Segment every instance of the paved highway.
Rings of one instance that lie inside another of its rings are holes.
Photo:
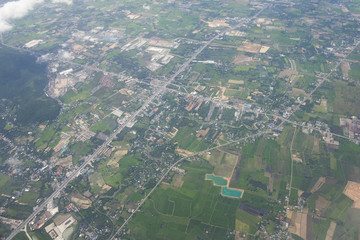
[[[223,31],[215,36],[209,40],[192,55],[168,80],[164,85],[154,92],[152,96],[148,98],[140,108],[135,112],[131,116],[126,122],[118,127],[107,139],[101,146],[97,148],[91,156],[87,157],[81,166],[72,173],[67,179],[62,182],[59,186],[47,199],[25,220],[5,239],[10,240],[14,237],[38,214],[45,208],[47,204],[63,190],[64,190],[71,181],[85,168],[87,164],[96,159],[99,155],[113,140],[125,127],[129,123],[133,122],[138,115],[149,106],[150,103],[164,91],[165,91],[168,85],[173,82],[178,75],[185,70],[196,57],[207,47],[215,40],[221,36],[226,32],[235,29],[257,17],[267,6],[265,6],[252,17],[244,20],[238,24]],[[171,170],[169,168],[168,172]]]
[[[163,175],[156,184],[140,203],[134,211],[125,221],[116,232],[109,240],[113,240],[120,232],[132,218],[145,202],[148,198],[156,189],[159,185],[173,168],[178,164],[184,160],[188,158],[193,157],[206,152],[228,145],[247,140],[247,139],[256,137],[271,132],[269,131],[260,132],[249,136],[244,137],[240,139],[229,142],[225,144],[216,146],[205,150],[180,159],[169,167],[169,168]],[[165,83],[161,90],[162,91],[166,90],[167,86],[195,59],[200,53],[216,39],[221,36],[226,32],[235,29],[239,27],[243,24],[249,22],[258,16],[262,11],[269,6],[265,6],[252,17],[247,19],[240,23],[220,33],[211,39],[194,53],[194,55],[186,62],[183,65],[170,79],[170,81]]]

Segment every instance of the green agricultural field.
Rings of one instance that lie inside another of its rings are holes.
[[[17,219],[21,219],[22,220],[27,218],[32,212],[32,207],[27,205],[13,204],[6,209],[6,213],[9,218]]]
[[[334,237],[334,239],[358,239],[360,220],[360,209],[350,208],[349,208],[347,212],[347,218],[346,216],[345,224],[338,224],[335,230]]]
[[[270,35],[270,38],[272,41],[284,46],[287,46],[296,44],[299,41],[294,39],[300,38],[297,32],[286,32],[273,29],[275,30],[269,30],[264,32],[265,35]]]
[[[278,141],[280,145],[285,146],[290,146],[294,132],[295,129],[292,127],[288,125],[285,125],[283,130],[281,134],[277,140]]]
[[[10,226],[7,225],[3,223],[0,223],[0,238],[4,238],[5,240],[6,236],[7,236],[11,233],[11,229]],[[23,239],[26,240],[27,240],[27,238]],[[18,238],[19,240],[22,238]],[[15,237],[14,239],[16,239]]]
[[[23,186],[23,181],[19,179],[16,179],[6,175],[2,174],[0,174],[0,194],[2,194],[11,195],[12,191],[17,190],[21,190],[21,189]]]
[[[337,169],[337,162],[335,156],[334,158],[334,154],[331,153],[330,156],[330,166],[331,170],[332,170],[336,171]]]
[[[83,85],[79,91],[80,92],[75,92],[72,90],[67,91],[66,93],[62,98],[65,104],[72,104],[78,101],[83,101],[87,99],[91,96],[91,87],[89,86]]]
[[[129,170],[130,166],[135,165],[139,165],[141,160],[142,160],[141,157],[140,153],[136,153],[138,154],[127,155],[123,157],[119,160],[119,164],[121,171],[125,173],[126,172]]]
[[[310,85],[314,83],[316,81],[316,77],[311,75],[306,75],[304,76],[299,78],[294,85],[294,87],[299,88],[305,90],[305,92],[308,92],[309,90]]]
[[[195,130],[191,128],[186,126],[186,127],[181,128],[172,141],[177,142],[179,147],[179,148],[190,151],[191,152],[196,152],[204,150],[208,148],[209,148],[210,144],[206,142],[206,140],[205,139],[199,140],[194,134],[193,136],[194,131]]]
[[[75,165],[79,161],[81,156],[85,156],[86,155],[90,152],[91,152],[92,147],[93,143],[89,141],[84,142],[80,141],[75,143],[69,149],[73,155],[73,164]]]
[[[27,192],[24,192],[20,198],[18,199],[19,203],[23,203],[27,204],[31,206],[34,206],[35,205],[37,200],[39,197],[39,193],[31,191]]]
[[[246,72],[250,70],[251,69],[255,69],[255,67],[253,66],[243,65],[239,65],[233,68],[235,69],[233,71],[237,73],[240,72]]]
[[[90,183],[91,191],[95,193],[100,192],[100,193],[105,191],[101,188],[105,185],[105,181],[104,178],[103,178],[101,173],[96,172],[88,177]],[[107,176],[106,174],[105,176]]]
[[[116,128],[117,124],[115,119],[111,118],[107,118],[102,120],[101,120],[93,125],[90,129],[91,131],[98,132],[102,132],[106,134],[109,134]]]
[[[322,195],[325,198],[330,201],[337,199],[341,196],[345,186],[345,184],[335,184],[337,183],[327,181],[319,190],[318,193]]]
[[[2,174],[0,174],[0,193],[5,194],[9,193],[8,192],[8,189],[9,183],[11,180],[11,179],[8,175]]]
[[[352,164],[359,167],[360,165],[360,146],[348,141],[339,141],[341,142],[339,148],[339,150],[335,154],[335,158],[339,159],[341,161]]]
[[[335,99],[333,103],[333,109],[334,113],[350,116],[360,116],[360,105],[358,104],[360,101],[360,95],[358,94],[360,90],[360,87],[357,85],[349,85],[348,83],[340,81],[338,81],[334,83],[335,95]]]
[[[198,238],[205,239],[211,239],[215,240],[220,239],[224,239],[225,236],[229,236],[229,232],[225,229],[218,227],[205,224],[200,221],[194,220],[192,219],[188,225],[187,230],[187,234],[185,239],[189,240]]]
[[[338,220],[344,222],[345,222],[347,214],[348,209],[352,206],[353,202],[353,200],[352,200],[345,195],[343,194],[334,201],[332,203],[329,207],[326,212],[326,216],[331,219]]]
[[[249,94],[247,90],[244,89],[244,90],[227,89],[226,89],[225,93],[224,94],[225,96],[230,97],[242,99],[246,99],[247,98]]]
[[[209,181],[205,181],[204,175],[212,170],[208,165],[202,165],[202,167],[197,167],[191,164],[183,166],[188,173],[183,177],[184,184],[180,188],[176,189],[162,187],[157,189],[143,208],[145,210],[143,214],[138,214],[129,225],[135,238],[141,238],[145,233],[148,239],[162,238],[169,239],[191,239],[195,236],[203,236],[204,232],[199,229],[209,228],[207,236],[211,235],[208,239],[224,239],[228,231],[235,230],[235,211],[238,205],[238,200],[225,198],[220,195],[220,188],[215,186]],[[193,227],[191,223],[195,224]]]
[[[28,231],[30,236],[31,236],[32,239],[43,240],[50,240],[52,239],[49,234],[45,231],[45,229],[41,230],[31,231]]]
[[[180,143],[185,141],[189,135],[190,135],[195,131],[192,128],[188,127],[183,127],[185,128],[181,128],[173,139],[175,141]]]
[[[258,229],[258,225],[261,219],[258,217],[252,215],[240,209],[237,209],[236,212],[236,231],[238,231],[242,233],[246,233],[255,234]]]
[[[348,56],[348,59],[351,59],[360,61],[360,54],[352,53]]]
[[[39,137],[40,138],[36,141],[35,146],[38,148],[45,148],[48,143],[53,140],[53,139],[56,134],[56,130],[54,129],[54,125],[48,125],[44,130],[44,131],[38,133]]]
[[[262,170],[266,167],[265,164],[265,160],[260,157],[262,156],[257,154],[258,150],[262,146],[258,146],[261,140],[257,139],[254,144],[248,144],[244,146],[241,152],[241,158],[239,162],[241,165],[243,171],[255,171]]]
[[[140,164],[141,158],[140,153],[136,153],[138,154],[127,155],[123,157],[121,157],[118,161],[119,167],[114,167],[110,165],[107,165],[107,161],[102,162],[100,166],[99,167],[99,172],[100,172],[103,179],[104,183],[99,184],[101,185],[101,186],[105,184],[112,186],[110,187],[118,188],[120,185],[125,174],[126,176],[131,166],[135,166]]]
[[[298,200],[298,190],[293,188],[292,187],[291,194],[289,199],[289,203],[292,205],[296,205]]]
[[[286,152],[286,147],[280,144],[282,139],[285,138],[287,133],[291,132],[291,128],[285,128],[282,135],[278,141],[262,138],[257,139],[254,143],[245,144],[239,152],[240,154],[240,158],[233,175],[230,183],[230,187],[234,188],[245,189],[245,196],[247,192],[252,192],[264,197],[271,195],[276,200],[280,190],[280,182],[281,178],[278,174],[283,174],[286,176],[290,169],[290,159],[288,153],[288,149]],[[269,174],[271,174],[271,179],[272,186],[269,185],[270,181]],[[268,176],[265,176],[265,168],[268,172]],[[270,189],[274,189],[272,193],[269,192]]]
[[[318,239],[325,239],[327,232],[328,229],[330,225],[330,220],[325,220],[317,219],[313,218],[311,223],[312,225],[313,232],[315,236]]]
[[[360,79],[360,64],[358,63],[352,63],[351,66],[351,70],[349,72],[349,76],[355,80],[359,81]]]
[[[231,177],[234,168],[238,160],[238,156],[233,154],[227,153],[220,151],[216,150],[211,152],[211,155],[205,155],[205,157],[210,163],[210,164],[214,166],[214,174],[218,176],[229,177]]]
[[[112,187],[116,188],[119,187],[120,184],[123,178],[122,174],[121,173],[117,173],[113,175],[108,175],[104,176],[105,183],[111,186]]]
[[[28,237],[27,237],[25,232],[22,231],[20,232],[12,239],[17,240],[28,240]],[[1,230],[0,232],[2,232]]]

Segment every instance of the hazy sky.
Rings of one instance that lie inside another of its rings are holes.
[[[14,19],[22,18],[35,8],[40,6],[39,4],[43,3],[45,1],[43,0],[19,0],[17,1],[13,1],[5,3],[0,9],[0,32],[4,32],[12,29],[12,26],[11,21]],[[61,2],[64,3],[71,4],[73,0],[52,0],[52,2],[57,3]]]

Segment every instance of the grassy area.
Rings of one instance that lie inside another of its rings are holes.
[[[43,229],[44,230],[28,231],[28,233],[31,237],[32,239],[41,240],[52,240],[52,239],[48,233]]]
[[[133,237],[138,239],[145,236],[149,239],[159,238],[164,239],[194,239],[191,237],[202,236],[204,229],[208,229],[208,234],[215,236],[219,239],[224,239],[228,230],[235,229],[235,211],[238,204],[237,200],[221,197],[219,187],[215,187],[210,181],[204,181],[204,175],[211,171],[211,167],[205,162],[198,167],[193,165],[182,166],[186,169],[187,173],[183,178],[184,184],[176,190],[168,187],[162,187],[156,190],[144,207],[144,213],[138,214],[129,225],[132,230]]]
[[[240,90],[230,89],[226,89],[225,93],[223,94],[226,96],[236,98],[242,99],[246,99],[247,98],[249,94],[247,90]]]
[[[105,184],[104,178],[103,178],[101,173],[97,172],[88,176],[88,178],[90,183],[91,191],[94,193],[100,193],[104,192],[104,189],[102,188]]]
[[[332,203],[329,207],[326,212],[326,215],[328,218],[340,221],[345,222],[347,214],[347,210],[352,206],[353,202],[353,200],[352,200],[345,195],[343,193],[341,196],[334,201]]]
[[[355,80],[359,81],[360,79],[360,64],[358,63],[352,63],[351,66],[351,70],[349,70],[349,76]]]
[[[234,68],[234,72],[246,72],[250,70],[251,69],[255,69],[255,67],[253,66],[243,65],[239,65],[235,67]]]
[[[6,239],[6,238],[11,232],[11,228],[7,225],[3,223],[0,222],[0,238],[2,239]],[[16,239],[15,237],[14,239]],[[21,239],[20,237],[19,239]]]
[[[11,125],[6,125],[4,128],[4,130],[8,131],[6,130],[10,130],[15,126]]]
[[[34,206],[35,205],[37,200],[39,197],[39,193],[31,191],[27,192],[24,192],[20,198],[18,199],[19,203],[25,203],[31,206]]]
[[[250,214],[240,209],[237,209],[236,212],[236,231],[243,232],[241,233],[246,233],[255,234],[258,229],[258,225],[261,219]]]
[[[83,101],[89,98],[91,93],[91,89],[87,89],[79,92],[77,93],[70,89],[70,90],[66,92],[66,93],[62,98],[65,104],[71,104],[78,101]]]
[[[32,212],[32,207],[31,207],[27,205],[13,204],[6,209],[6,213],[9,218],[20,219],[22,220],[27,218]]]
[[[318,239],[325,239],[327,232],[328,229],[330,225],[330,220],[325,220],[317,219],[313,218],[312,221],[312,227],[314,234],[317,238]]]
[[[334,113],[341,114],[341,115],[354,116],[352,115],[359,116],[360,114],[360,105],[358,104],[360,100],[360,97],[358,93],[360,91],[360,87],[357,85],[349,85],[348,83],[340,81],[338,81],[334,83],[335,95],[335,99],[333,103],[333,109]]]
[[[355,239],[357,240],[359,235],[360,215],[360,209],[350,208],[349,207],[347,217],[345,221],[345,224],[337,224],[334,235],[334,239],[339,239],[343,240],[350,239]]]
[[[298,199],[298,190],[293,188],[292,188],[290,197],[289,199],[289,203],[292,205],[297,205]]]
[[[55,130],[53,125],[48,125],[44,130],[39,132],[38,134],[39,138],[36,142],[35,145],[38,149],[40,147],[42,148],[46,147],[47,144],[52,141],[56,133],[56,130]]]
[[[173,141],[178,142],[179,146],[179,148],[193,152],[196,152],[201,151],[206,149],[211,145],[204,140],[205,139],[200,140],[192,133],[194,133],[194,129],[186,126],[186,127],[181,128],[174,138],[173,137]]]
[[[70,147],[71,152],[75,155],[80,155],[82,156],[88,154],[91,150],[91,144],[89,143],[78,141],[80,142],[77,142]]]
[[[333,184],[335,183],[330,182],[326,182],[320,189],[318,192],[325,198],[330,201],[336,199],[342,195],[342,192],[345,186],[346,185]]]
[[[230,186],[236,188],[245,189],[245,195],[247,191],[251,191],[262,196],[268,196],[269,178],[264,176],[266,168],[270,172],[283,173],[287,173],[285,162],[287,156],[283,156],[281,146],[277,141],[261,138],[252,143],[249,143],[243,146],[240,152],[241,156],[236,167],[231,181]],[[275,199],[279,192],[279,186],[278,188],[279,181],[275,180],[274,183],[274,191],[272,195]]]
[[[94,174],[92,178],[92,187],[93,191],[102,191],[102,190],[98,188],[106,184],[112,187],[117,188],[119,187],[121,183],[124,176],[125,175],[127,175],[131,167],[134,166],[139,165],[142,161],[141,155],[142,154],[138,153],[136,154],[132,154],[126,155],[122,157],[118,160],[119,167],[114,167],[111,165],[107,165],[107,163],[105,160],[99,167],[99,175]]]
[[[360,146],[348,141],[340,141],[340,145],[339,149],[335,154],[335,158],[340,159],[338,160],[343,161],[354,165],[359,167],[360,165]]]
[[[9,193],[8,190],[9,183],[11,180],[11,179],[8,175],[2,174],[0,174],[0,193],[4,194],[8,194]]]
[[[20,232],[12,239],[17,240],[28,240],[28,237],[27,237],[25,232],[22,231]]]
[[[227,153],[220,151],[216,150],[211,152],[211,155],[205,155],[205,157],[210,163],[210,164],[214,166],[214,174],[218,176],[229,177],[230,177],[235,166],[237,162],[238,156],[233,154]]]
[[[308,91],[308,90],[312,83],[314,83],[316,80],[315,76],[311,75],[306,75],[304,76],[299,78],[294,85],[294,87],[302,89],[306,91],[307,93]]]
[[[90,129],[91,131],[98,132],[102,132],[106,134],[109,134],[116,128],[117,124],[115,119],[110,118],[106,118],[106,119],[101,120],[93,125]]]
[[[116,173],[116,174],[109,176],[111,175],[108,175],[104,176],[105,183],[111,186],[112,187],[117,188],[120,184],[123,178],[122,174],[120,173]]]

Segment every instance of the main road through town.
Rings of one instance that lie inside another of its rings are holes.
[[[81,172],[88,164],[96,159],[104,150],[129,123],[132,123],[141,112],[146,109],[153,100],[166,90],[167,86],[174,81],[176,77],[188,67],[192,61],[196,59],[197,56],[215,40],[227,32],[242,26],[243,24],[248,23],[252,20],[256,18],[264,9],[268,7],[266,4],[262,9],[259,10],[256,14],[249,18],[246,18],[237,24],[219,33],[215,36],[209,40],[205,42],[205,44],[195,51],[193,55],[184,63],[181,66],[168,80],[164,85],[154,92],[152,96],[147,99],[140,108],[133,113],[127,120],[124,124],[120,125],[107,139],[104,143],[95,150],[93,154],[85,158],[85,161],[75,170],[71,174],[67,179],[60,183],[57,189],[30,214],[30,216],[25,220],[15,229],[12,232],[5,240],[10,240],[16,236],[34,217],[42,211],[53,198],[59,195],[61,191],[65,189],[70,182],[81,173]]]

